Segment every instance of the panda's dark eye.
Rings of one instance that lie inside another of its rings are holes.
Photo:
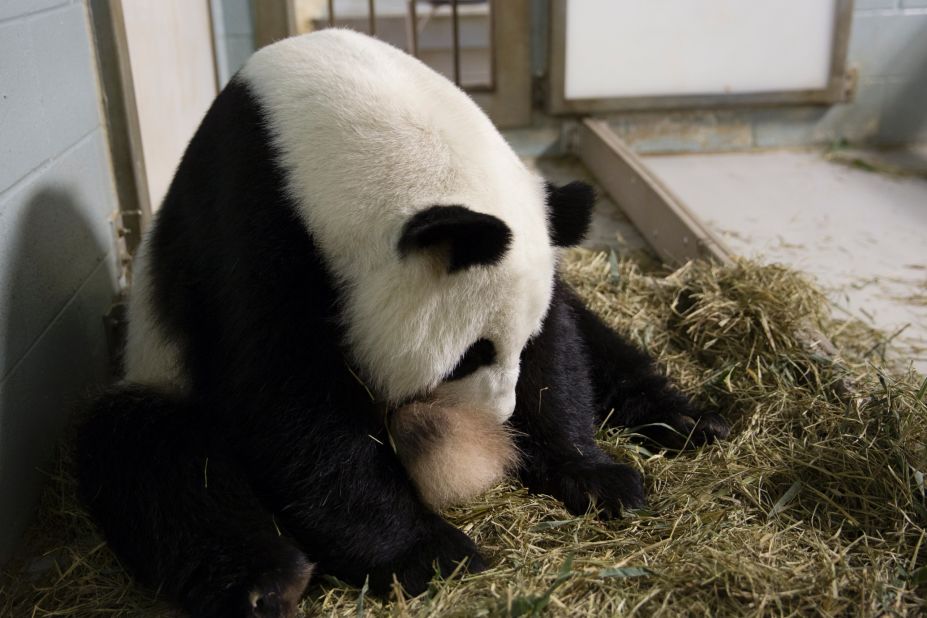
[[[481,367],[493,364],[496,358],[496,351],[492,342],[486,339],[479,339],[471,345],[458,362],[458,364],[446,379],[448,381],[459,380],[473,373]]]

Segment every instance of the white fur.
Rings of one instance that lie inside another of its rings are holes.
[[[527,170],[479,108],[453,84],[417,60],[384,43],[351,31],[329,30],[280,41],[255,53],[240,73],[263,106],[288,179],[288,188],[305,222],[347,296],[345,322],[354,361],[379,395],[395,403],[434,391],[472,343],[483,336],[495,344],[498,362],[460,381],[442,385],[437,393],[492,410],[501,422],[512,414],[520,354],[529,337],[538,331],[550,301],[556,254],[548,239],[543,181]],[[429,256],[398,257],[397,246],[403,224],[416,212],[432,206],[456,204],[503,219],[513,232],[511,248],[500,264],[449,274],[437,270]]]
[[[507,427],[498,423],[494,415],[481,410],[467,407],[462,408],[451,402],[437,401],[419,401],[397,409],[392,416],[390,430],[398,455],[426,504],[437,510],[451,505],[464,503],[484,492],[500,481],[518,465],[519,454],[514,445],[513,436]]]
[[[180,347],[165,334],[154,312],[151,296],[151,279],[148,267],[148,260],[150,237],[148,233],[134,260],[133,267],[133,282],[129,299],[129,319],[125,363],[127,381],[138,384],[154,387],[167,392],[184,393],[189,389],[189,378],[184,374]]]

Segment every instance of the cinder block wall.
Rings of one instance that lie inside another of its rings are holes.
[[[741,150],[835,144],[845,142],[862,145],[891,145],[927,140],[927,0],[856,0],[848,55],[849,65],[858,68],[858,88],[853,102],[828,107],[805,106],[717,111],[663,112],[613,115],[609,119],[613,127],[640,152],[676,152]]]
[[[3,0],[0,4],[0,563],[9,558],[32,514],[55,443],[76,403],[89,388],[106,381],[108,359],[102,318],[116,293],[116,268],[110,222],[116,203],[103,124],[91,31],[85,5],[79,0]]]
[[[857,120],[856,132],[848,133],[846,137],[859,141],[868,139],[879,143],[893,143],[910,141],[912,136],[920,140],[927,140],[927,0],[856,0],[850,51],[850,62],[858,67],[860,80],[857,99],[854,105],[853,117]]]

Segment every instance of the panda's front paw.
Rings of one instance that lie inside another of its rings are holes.
[[[247,600],[248,608],[246,615],[250,618],[290,618],[296,616],[298,604],[305,590],[312,572],[312,567],[306,563],[303,567],[289,571],[282,570],[265,573],[249,591]]]
[[[730,425],[722,416],[713,412],[701,412],[688,405],[680,409],[665,411],[648,419],[648,423],[635,429],[636,433],[654,442],[662,447],[675,450],[680,450],[687,447],[696,447],[711,443],[726,438],[730,433]]]
[[[556,470],[556,477],[550,481],[550,485],[546,490],[564,503],[567,510],[576,515],[582,515],[592,508],[596,508],[604,519],[616,518],[624,509],[635,509],[643,507],[646,502],[642,475],[628,465],[613,463],[583,462],[563,464]]]
[[[371,569],[369,576],[370,587],[374,594],[381,596],[387,595],[391,589],[394,575],[407,594],[415,596],[425,592],[431,579],[437,574],[447,578],[464,562],[463,571],[474,573],[486,570],[486,564],[474,542],[462,532],[439,517],[435,516],[428,524],[428,530],[422,539],[394,561]]]
[[[228,588],[223,594],[224,598],[213,600],[201,592],[196,595],[195,602],[188,605],[191,614],[197,616],[256,618],[292,618],[297,615],[298,605],[315,568],[298,549],[281,543],[278,547],[269,547],[265,556],[253,556],[253,570],[242,584]]]

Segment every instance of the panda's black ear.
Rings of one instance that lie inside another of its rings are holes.
[[[473,266],[494,264],[503,258],[511,242],[512,234],[508,226],[501,220],[491,215],[476,212],[460,205],[433,206],[417,213],[406,222],[397,247],[402,257],[417,251],[446,251],[448,258],[448,272],[453,273]]]
[[[594,188],[583,182],[575,181],[558,188],[547,182],[547,204],[549,215],[551,240],[554,245],[560,247],[569,247],[579,244],[585,237],[591,221],[591,216],[596,197]]]

